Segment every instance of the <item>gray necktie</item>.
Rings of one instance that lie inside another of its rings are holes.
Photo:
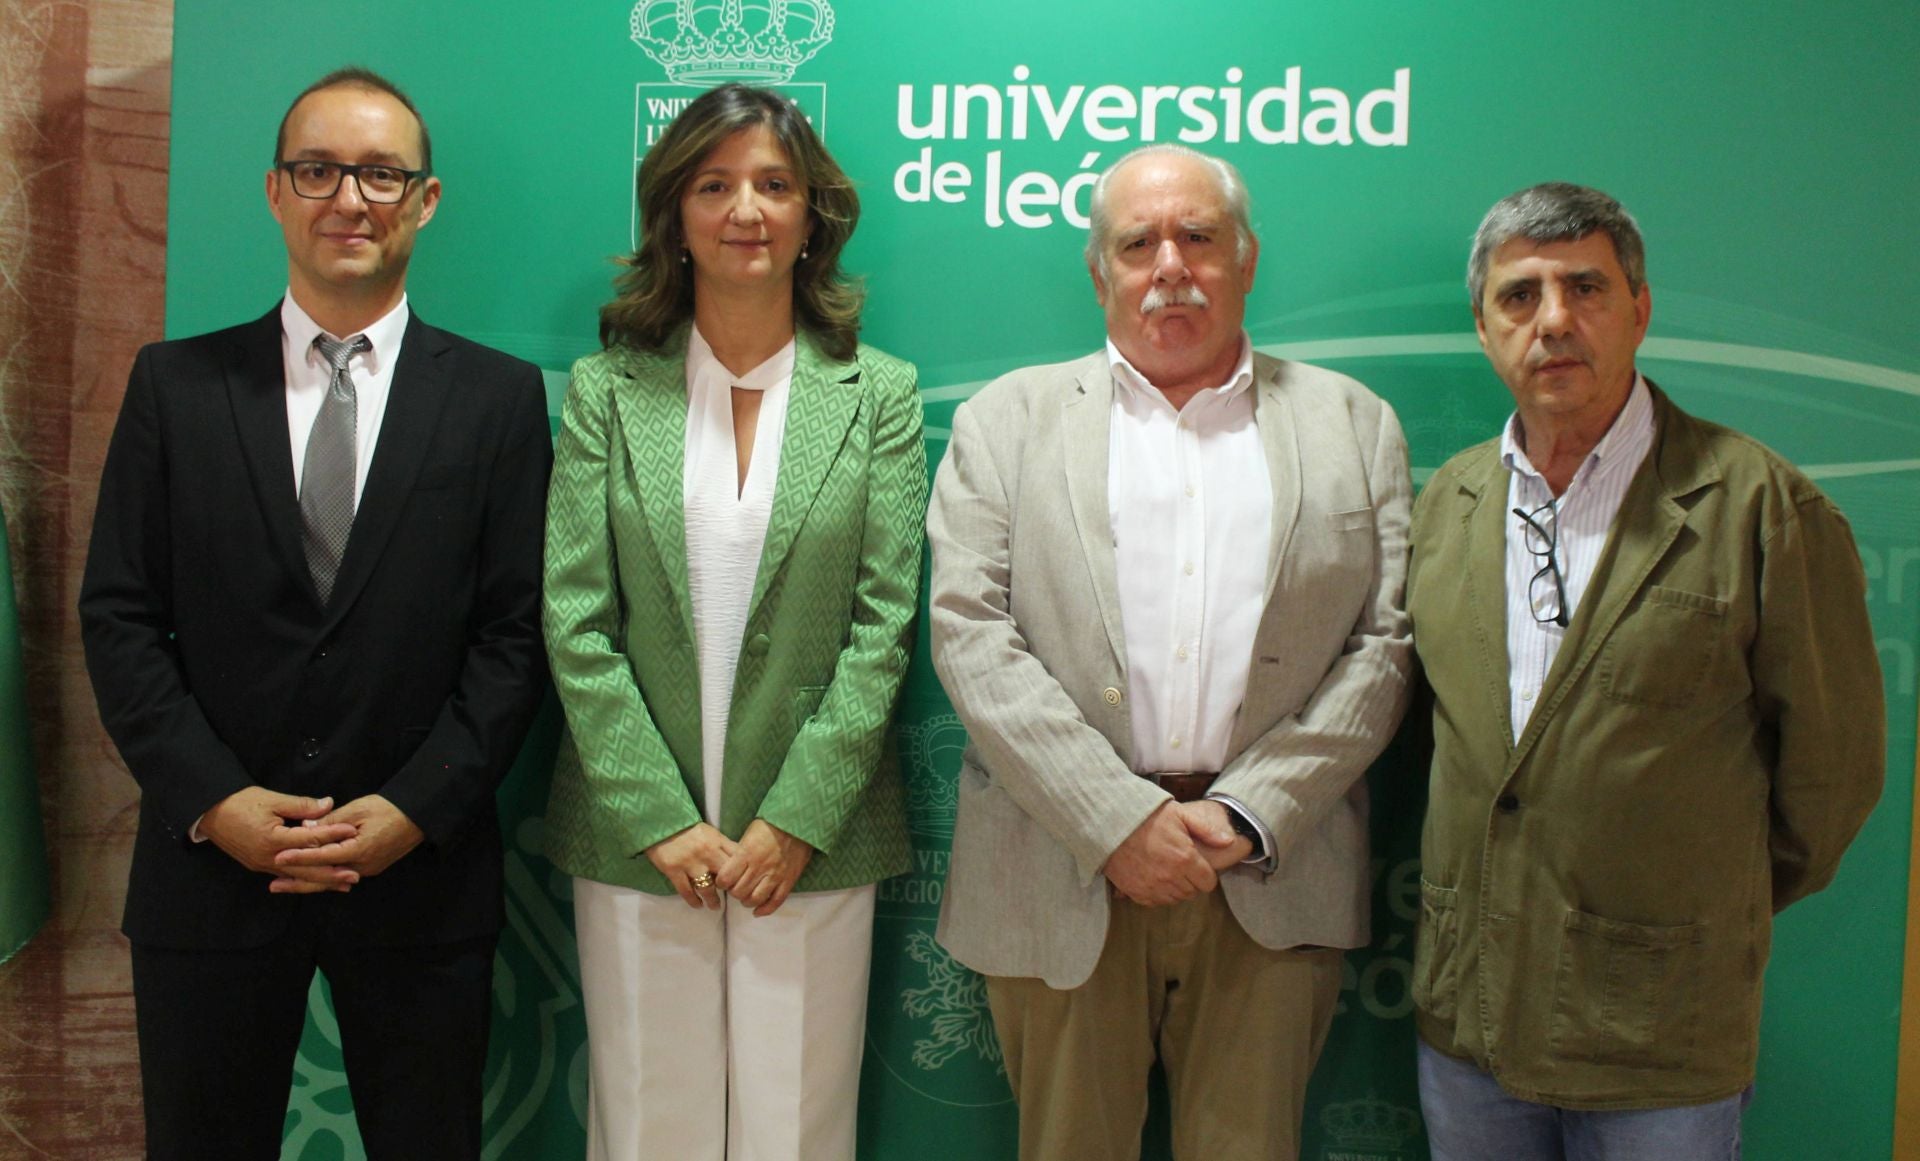
[[[365,334],[339,342],[320,334],[314,343],[333,369],[330,386],[312,428],[304,454],[300,498],[303,551],[322,604],[328,603],[355,513],[357,401],[355,389],[347,369],[352,356],[372,347]]]

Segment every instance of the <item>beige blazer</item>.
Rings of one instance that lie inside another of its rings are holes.
[[[959,779],[957,829],[937,938],[963,964],[991,975],[1038,977],[1062,989],[1086,981],[1105,941],[1109,894],[1101,869],[1110,854],[1168,795],[1131,771],[1128,685],[1107,494],[1111,373],[1104,351],[1073,362],[1018,370],[990,384],[956,411],[950,445],[936,478],[928,525],[933,551],[931,629],[934,666],[970,736]],[[1248,648],[1252,671],[1218,789],[1256,811],[1275,836],[1278,861],[1271,874],[1247,865],[1227,872],[1222,888],[1242,927],[1263,946],[1358,946],[1368,939],[1367,767],[1388,742],[1407,704],[1411,649],[1402,603],[1411,490],[1404,439],[1393,410],[1357,382],[1326,370],[1255,354],[1255,418],[1268,460],[1273,524],[1264,616]]]

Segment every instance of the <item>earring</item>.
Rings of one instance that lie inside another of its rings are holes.
[[[809,249],[809,240],[803,240],[803,244],[798,256],[799,260],[803,261],[808,257]]]
[[[680,254],[680,262],[683,266],[690,264],[690,252],[683,248]]]

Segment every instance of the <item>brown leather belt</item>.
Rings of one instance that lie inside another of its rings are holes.
[[[1143,775],[1154,781],[1171,795],[1176,802],[1185,803],[1196,801],[1203,797],[1217,777],[1216,773],[1160,773]]]

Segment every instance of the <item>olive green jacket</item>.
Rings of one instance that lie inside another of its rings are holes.
[[[826,890],[866,884],[906,869],[909,857],[901,782],[888,732],[910,653],[919,588],[928,477],[914,367],[863,345],[849,364],[829,360],[803,333],[798,341],[775,494],[736,675],[725,751],[720,830],[736,840],[756,816],[812,845],[816,851],[795,889]],[[553,674],[570,729],[555,768],[546,824],[547,854],[569,874],[659,894],[672,889],[641,852],[702,819],[702,716],[686,564],[683,473],[687,404],[683,338],[676,337],[662,354],[616,348],[576,362],[564,406],[549,501],[545,566],[544,625]]]
[[[1763,974],[1775,912],[1826,885],[1880,793],[1886,756],[1883,684],[1864,600],[1864,574],[1845,519],[1815,485],[1774,453],[1736,432],[1689,417],[1654,389],[1656,439],[1626,494],[1585,594],[1522,735],[1511,741],[1504,576],[1508,481],[1495,440],[1464,451],[1435,473],[1415,507],[1409,602],[1416,646],[1434,697],[1434,743],[1414,984],[1419,1034],[1433,1047],[1487,1069],[1513,1096],[1578,1109],[1676,1106],[1739,1093],[1754,1077]]]

